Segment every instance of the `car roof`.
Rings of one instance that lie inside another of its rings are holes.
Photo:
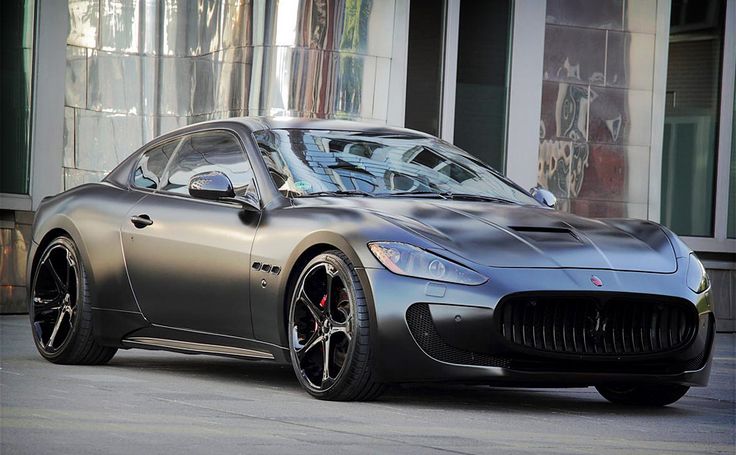
[[[352,131],[368,132],[378,134],[408,136],[433,137],[425,133],[405,128],[394,127],[381,123],[365,122],[349,120],[285,117],[233,117],[219,120],[215,120],[207,123],[214,124],[221,122],[238,122],[243,124],[252,131],[268,129],[294,129],[317,130]]]
[[[347,120],[287,117],[231,117],[196,123],[172,130],[150,141],[142,146],[110,172],[103,180],[121,186],[126,186],[133,166],[141,153],[153,143],[164,141],[171,137],[186,133],[191,133],[239,123],[252,132],[264,130],[291,129],[344,131],[359,132],[377,135],[389,135],[418,138],[432,138],[432,136],[422,132],[404,128],[393,127],[380,123],[363,122]]]

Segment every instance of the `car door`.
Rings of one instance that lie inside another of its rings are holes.
[[[260,217],[260,213],[246,212],[236,203],[195,199],[188,194],[188,179],[199,173],[217,170],[225,173],[231,180],[237,196],[256,191],[252,168],[236,135],[226,130],[213,130],[186,135],[161,147],[161,153],[154,149],[143,155],[133,177],[133,186],[150,193],[130,210],[121,228],[126,265],[131,285],[141,310],[150,322],[167,327],[252,338],[252,329],[249,298],[250,251]],[[170,158],[162,170],[161,162],[166,161],[162,154]]]

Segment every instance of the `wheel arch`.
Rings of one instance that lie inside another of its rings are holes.
[[[319,255],[331,250],[338,250],[346,255],[356,269],[363,269],[363,263],[357,251],[352,247],[350,242],[341,235],[335,233],[321,232],[309,236],[299,243],[290,256],[284,269],[288,271],[288,276],[280,290],[277,300],[280,306],[279,312],[281,321],[279,325],[279,336],[282,346],[288,346],[288,316],[291,294],[305,265]],[[375,310],[370,289],[370,284],[361,278],[361,284],[365,293],[372,325],[375,320]]]
[[[50,226],[41,237],[36,248],[31,252],[32,256],[29,264],[27,280],[29,296],[32,291],[33,280],[37,269],[38,263],[46,248],[53,240],[61,236],[69,238],[74,244],[85,267],[85,272],[90,283],[94,282],[93,273],[89,266],[89,259],[86,248],[81,240],[81,236],[76,227],[70,219],[64,216],[58,216],[52,223],[49,219],[45,224]]]

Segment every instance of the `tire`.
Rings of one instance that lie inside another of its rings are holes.
[[[30,294],[29,311],[33,338],[38,351],[46,360],[58,364],[98,365],[108,363],[117,352],[117,348],[107,347],[98,344],[93,336],[92,315],[89,286],[86,271],[76,246],[70,238],[61,236],[54,239],[45,247],[35,268]]]
[[[337,401],[368,401],[376,398],[384,391],[385,385],[375,382],[374,357],[371,348],[370,324],[368,307],[361,283],[350,260],[339,250],[332,250],[313,258],[301,271],[289,301],[288,326],[289,347],[292,366],[302,387],[313,396],[319,399]],[[328,353],[326,361],[324,352]]]
[[[618,404],[655,407],[666,406],[677,401],[685,395],[690,390],[688,386],[673,384],[658,384],[656,385],[632,385],[610,386],[596,386],[596,388],[601,395],[610,402]]]

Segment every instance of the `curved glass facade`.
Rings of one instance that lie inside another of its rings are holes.
[[[273,0],[200,0],[196,1],[96,0],[70,0],[65,107],[65,188],[99,179],[136,148],[152,138],[177,127],[204,120],[242,115],[282,115],[386,121],[395,7],[394,1],[348,0],[339,1]]]

